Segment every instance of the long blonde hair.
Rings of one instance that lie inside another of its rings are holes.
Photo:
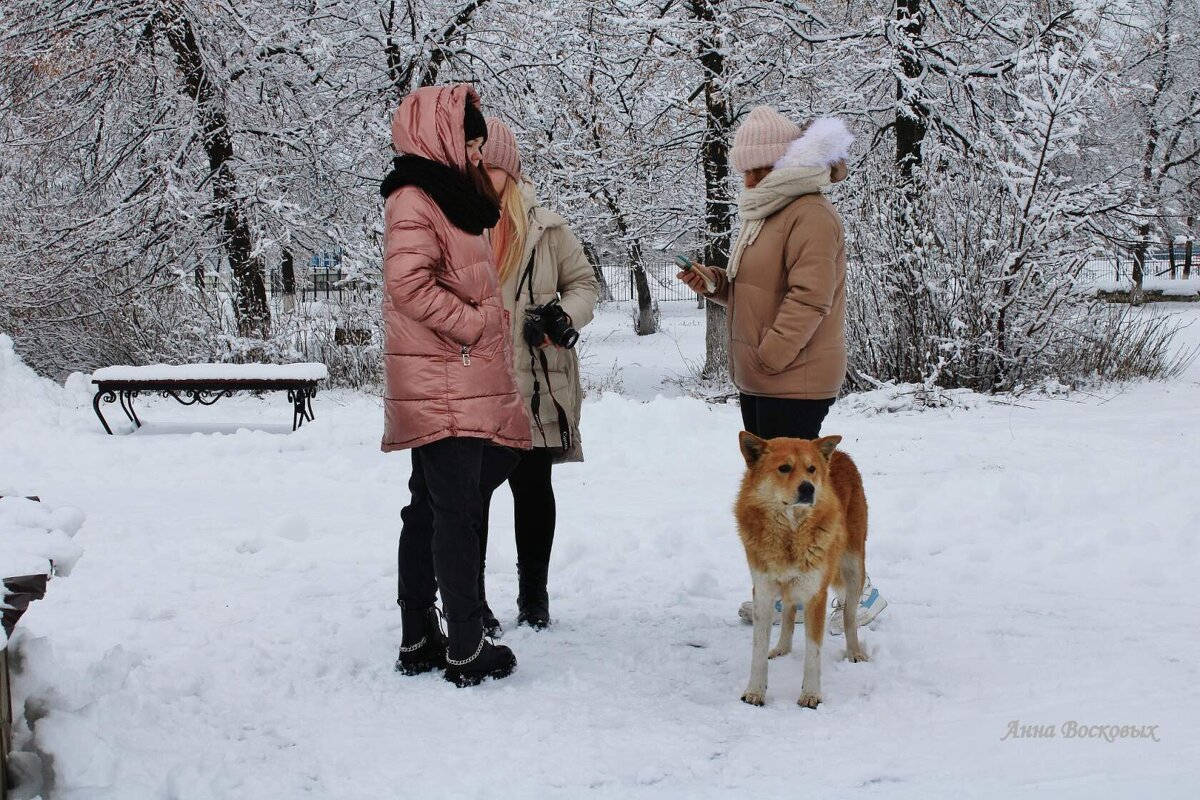
[[[501,285],[519,268],[523,257],[529,228],[527,208],[523,198],[519,181],[510,177],[501,196],[501,218],[493,232],[491,243]]]

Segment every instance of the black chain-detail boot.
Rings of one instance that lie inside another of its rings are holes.
[[[444,678],[460,688],[477,685],[487,678],[500,679],[508,676],[515,670],[517,662],[510,648],[502,645],[493,645],[484,635],[480,619],[466,622],[447,622],[449,643],[445,658],[446,665]]]
[[[548,564],[518,563],[519,591],[517,600],[518,610],[518,625],[527,625],[538,631],[550,627],[551,621],[547,586]]]
[[[478,594],[481,607],[481,619],[485,635],[491,638],[500,638],[503,634],[503,630],[499,621],[487,602],[485,587],[485,564],[481,561],[478,588]]]
[[[396,671],[406,675],[417,675],[445,668],[446,640],[439,623],[439,613],[436,607],[418,608],[408,608],[401,604],[402,624],[402,641],[395,667]]]

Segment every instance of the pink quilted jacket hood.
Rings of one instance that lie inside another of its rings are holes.
[[[381,449],[389,451],[413,448],[449,437],[476,437],[524,450],[531,446],[530,426],[514,377],[508,316],[503,305],[490,247],[484,237],[472,235],[452,225],[434,201],[418,187],[408,185],[390,194],[385,202],[383,319],[385,328],[385,429]],[[471,86],[424,87],[407,96],[393,117],[392,132],[395,150],[462,169],[466,166],[464,121],[465,103],[479,101]]]

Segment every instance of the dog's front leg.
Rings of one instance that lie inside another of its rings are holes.
[[[821,701],[821,650],[824,634],[827,592],[822,588],[808,600],[804,601],[806,636],[804,671],[801,695],[797,704],[807,708],[816,708]]]
[[[752,573],[754,589],[754,627],[752,651],[751,674],[746,690],[742,696],[742,701],[755,706],[763,706],[767,688],[768,656],[773,607],[778,594],[778,587],[764,575]]]

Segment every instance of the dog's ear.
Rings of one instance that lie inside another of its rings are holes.
[[[842,436],[828,436],[815,440],[815,443],[818,447],[827,461],[830,459],[832,454],[842,440]]]
[[[767,446],[767,441],[756,436],[748,432],[744,431],[739,434],[739,442],[741,451],[748,466],[753,466],[762,456]]]

